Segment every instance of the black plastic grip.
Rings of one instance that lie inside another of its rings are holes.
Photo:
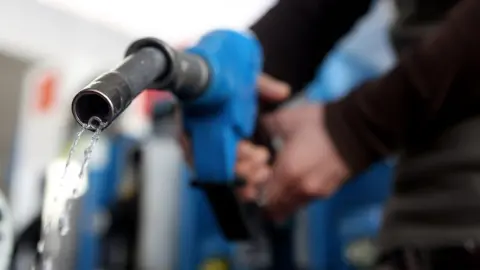
[[[264,216],[263,212],[255,202],[250,203],[242,202],[237,195],[237,188],[244,186],[245,180],[238,178],[232,183],[214,183],[206,181],[198,180],[193,181],[192,185],[197,188],[201,189],[205,193],[219,226],[225,238],[232,241],[250,241],[259,237],[264,234]]]
[[[181,100],[191,100],[196,98],[202,94],[208,85],[210,73],[207,63],[200,56],[191,54],[181,51],[175,50],[162,41],[155,38],[145,38],[135,41],[127,50],[127,56],[142,48],[148,47],[152,47],[162,51],[166,55],[168,68],[166,72],[157,77],[149,86],[150,89],[165,90],[172,92],[175,96]]]

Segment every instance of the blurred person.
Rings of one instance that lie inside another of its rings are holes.
[[[341,100],[327,104],[308,104],[302,107],[283,109],[266,116],[258,132],[264,138],[279,136],[285,141],[269,173],[264,151],[247,142],[239,147],[237,172],[253,184],[266,181],[266,209],[277,219],[282,219],[314,198],[326,198],[336,191],[350,177],[361,172],[375,162],[394,154],[399,154],[394,193],[387,206],[379,242],[382,255],[378,269],[480,269],[480,220],[477,214],[480,209],[479,169],[480,149],[475,142],[480,136],[480,79],[476,72],[480,69],[480,36],[475,32],[480,23],[480,0],[398,1],[399,19],[392,32],[392,38],[400,56],[397,65],[382,77],[359,86]],[[339,39],[350,30],[356,21],[368,11],[371,0],[281,0],[252,27],[263,47],[265,56],[264,70],[273,85],[289,86],[290,91],[299,92],[314,76],[316,67]],[[260,177],[260,170],[269,177]],[[261,97],[264,86],[259,84]],[[271,103],[264,99],[263,105]]]
[[[394,193],[387,206],[379,244],[382,254],[378,269],[480,269],[480,220],[477,214],[480,209],[479,169],[480,149],[475,142],[480,136],[480,79],[477,73],[480,69],[480,36],[475,32],[480,23],[480,1],[476,0],[398,0],[399,20],[392,33],[392,38],[400,56],[397,65],[382,77],[359,86],[341,100],[327,104],[308,104],[301,107],[285,109],[267,115],[258,130],[255,142],[267,144],[270,137],[279,135],[285,142],[272,167],[267,166],[268,155],[263,147],[257,147],[245,141],[238,148],[237,173],[247,179],[250,184],[244,192],[247,199],[257,196],[255,186],[266,181],[266,209],[277,219],[282,219],[314,198],[326,198],[336,191],[350,177],[361,172],[375,162],[394,154],[399,155]],[[368,11],[371,0],[281,0],[251,28],[263,46],[265,58],[264,75],[260,78],[259,89],[263,100],[261,109],[283,98],[269,99],[264,97],[264,92],[299,92],[314,77],[315,69],[338,40],[349,31],[356,21]]]

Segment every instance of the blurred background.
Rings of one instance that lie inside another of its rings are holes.
[[[203,198],[189,184],[189,178],[179,147],[174,138],[177,126],[175,109],[167,110],[163,106],[172,100],[170,94],[150,91],[142,94],[113,127],[103,134],[95,149],[88,173],[88,190],[73,205],[70,232],[61,240],[63,245],[55,261],[56,269],[88,270],[101,269],[119,270],[124,269],[279,269],[283,265],[284,269],[370,269],[376,257],[375,238],[381,219],[382,205],[389,192],[391,165],[387,162],[376,165],[330,200],[315,203],[297,214],[291,222],[281,228],[275,228],[258,243],[228,244],[225,250],[212,247],[216,237],[203,237],[197,218],[210,211]],[[178,48],[188,47],[208,31],[219,28],[246,29],[276,2],[272,0],[116,0],[0,0],[0,87],[2,95],[0,99],[0,188],[3,196],[0,201],[0,269],[28,269],[34,260],[40,235],[40,220],[44,197],[49,196],[47,187],[54,170],[61,170],[76,132],[80,130],[70,112],[73,95],[97,75],[108,70],[121,60],[129,43],[138,37],[149,36],[157,37]],[[318,69],[318,75],[308,89],[308,97],[317,100],[330,100],[342,96],[354,85],[381,74],[390,68],[395,60],[388,41],[388,29],[395,12],[389,0],[377,0],[372,6],[370,13],[342,40]],[[80,141],[73,163],[79,165],[90,136]],[[193,229],[199,237],[191,237]]]

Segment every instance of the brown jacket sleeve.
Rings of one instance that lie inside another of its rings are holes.
[[[405,146],[414,137],[428,131],[433,122],[443,117],[441,121],[454,121],[467,111],[479,111],[480,98],[480,0],[462,0],[452,11],[437,32],[428,37],[417,47],[403,55],[395,68],[380,79],[366,83],[338,102],[327,105],[326,112],[326,125],[340,153],[355,172],[361,171],[372,163]]]

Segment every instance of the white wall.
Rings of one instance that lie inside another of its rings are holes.
[[[47,163],[58,154],[63,144],[62,140],[66,134],[66,125],[71,116],[69,110],[71,97],[78,88],[95,74],[112,66],[121,58],[128,43],[131,39],[128,35],[116,32],[96,24],[74,17],[69,14],[43,6],[33,0],[0,0],[0,50],[10,54],[36,61],[36,65],[26,76],[24,83],[22,106],[19,110],[19,124],[17,128],[17,133],[11,183],[10,197],[17,229],[23,227],[38,211],[40,207],[40,200],[39,193],[41,176]],[[52,70],[59,74],[59,87],[60,93],[57,102],[52,110],[44,114],[38,114],[32,113],[32,93],[36,86],[36,81],[43,72]]]
[[[40,2],[73,12],[91,20],[97,21],[116,29],[135,35],[150,35],[158,37],[170,43],[177,44],[188,42],[193,38],[197,37],[210,30],[219,28],[242,29],[246,28],[265,12],[276,0],[270,0],[144,0],[39,0]]]
[[[101,62],[106,62],[118,59],[118,55],[122,55],[125,45],[129,43],[130,38],[123,33],[117,33],[100,25],[89,22],[83,19],[74,17],[70,14],[49,8],[33,0],[0,0],[0,22],[2,26],[0,29],[0,48],[5,49],[9,49],[33,56],[60,58],[66,55],[93,56],[100,56]]]

